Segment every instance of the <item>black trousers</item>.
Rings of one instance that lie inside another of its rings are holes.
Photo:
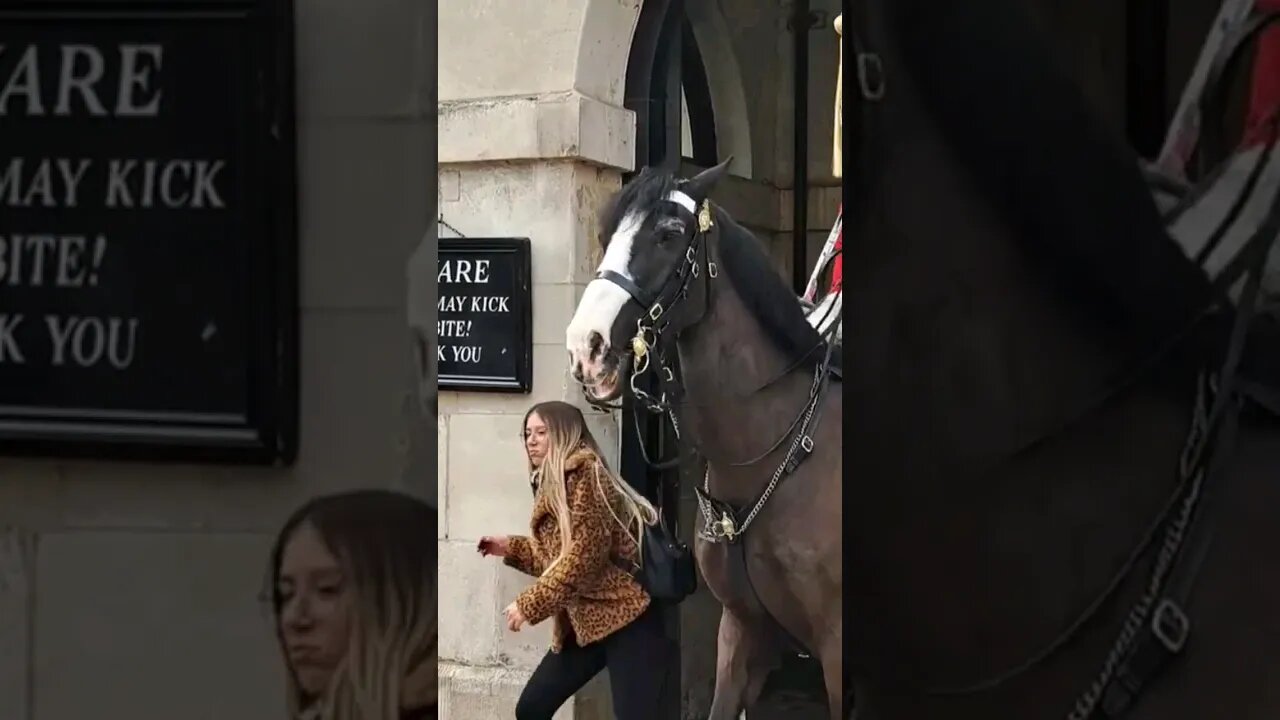
[[[555,712],[603,669],[608,668],[615,716],[618,720],[660,720],[666,681],[670,671],[674,645],[665,635],[659,609],[652,605],[629,625],[597,642],[582,647],[571,641],[558,653],[548,652],[527,683],[516,705],[516,720],[551,720]]]

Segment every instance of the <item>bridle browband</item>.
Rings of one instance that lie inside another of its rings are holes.
[[[673,280],[684,281],[685,272],[692,272],[695,279],[698,274],[698,267],[693,258],[696,247],[702,246],[705,252],[704,235],[710,226],[709,208],[704,201],[704,209],[708,214],[705,228],[699,216],[697,204],[690,196],[676,189],[663,198],[662,202],[674,204],[677,208],[677,213],[684,222],[686,227],[693,227],[696,219],[700,224],[694,232],[687,251],[685,265],[678,267],[674,274],[670,272],[657,293],[647,291],[624,274],[606,269],[597,272],[596,278],[605,280],[617,286],[629,295],[631,299],[648,313],[656,309],[659,316],[663,313],[662,301],[670,303],[680,296],[682,292],[687,292],[688,283],[683,281],[679,288],[670,293],[665,292]]]

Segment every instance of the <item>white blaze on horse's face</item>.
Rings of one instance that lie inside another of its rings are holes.
[[[566,332],[566,342],[574,378],[586,385],[589,392],[597,398],[611,397],[616,392],[618,377],[606,377],[605,359],[610,349],[611,330],[621,310],[631,298],[626,291],[612,282],[597,277],[588,284]],[[604,257],[597,271],[610,270],[634,281],[629,268],[633,256],[636,237],[645,220],[646,214],[632,212],[624,216],[608,243]]]
[[[587,287],[566,333],[566,342],[574,378],[584,384],[586,392],[595,399],[613,399],[620,389],[619,371],[623,363],[616,353],[611,354],[611,338],[620,313],[632,298],[629,292],[613,282],[597,277]],[[647,282],[654,282],[654,278],[637,278],[632,270],[639,234],[648,216],[647,211],[631,211],[626,214],[611,237],[597,273],[608,270],[627,279],[634,285],[643,285]],[[675,191],[664,198],[696,214],[698,205],[687,193]],[[658,229],[684,233],[684,223],[676,221],[669,229],[661,223]]]

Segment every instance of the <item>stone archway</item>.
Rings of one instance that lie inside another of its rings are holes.
[[[753,152],[750,121],[743,78],[737,57],[729,40],[731,33],[719,6],[714,3],[691,2],[686,5],[686,13],[697,41],[708,80],[712,102],[720,158],[732,156],[730,170],[735,176],[753,178]]]

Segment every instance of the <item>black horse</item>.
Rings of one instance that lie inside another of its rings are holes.
[[[1269,551],[1280,546],[1280,437],[1270,423],[1237,413],[1244,383],[1275,380],[1275,333],[1240,316],[1217,287],[1170,240],[1132,153],[1091,112],[1082,92],[1048,53],[1020,8],[1003,0],[858,0],[845,15],[845,33],[859,57],[844,115],[849,126],[844,277],[849,428],[845,440],[846,668],[855,680],[859,719],[1113,718],[1173,720],[1280,717],[1280,572]]]

